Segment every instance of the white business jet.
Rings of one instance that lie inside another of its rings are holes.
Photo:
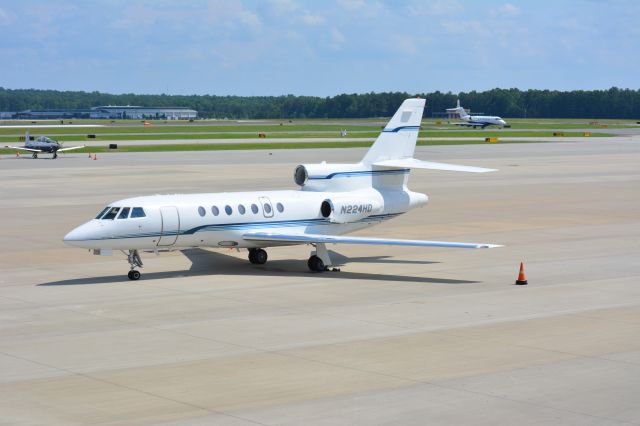
[[[467,113],[467,111],[461,106],[458,98],[456,108],[449,109],[446,111],[451,111],[457,113],[463,122],[457,122],[452,124],[460,126],[473,127],[475,128],[480,127],[483,129],[491,125],[502,127],[508,126],[506,122],[501,117],[495,116],[487,116],[477,115],[473,116]]]
[[[143,267],[139,251],[155,252],[200,247],[248,249],[249,262],[263,265],[267,260],[266,247],[307,244],[316,246],[308,260],[309,270],[317,272],[326,271],[332,262],[325,244],[332,243],[468,248],[492,248],[498,245],[472,243],[374,238],[343,235],[396,217],[414,208],[424,206],[428,200],[427,195],[410,191],[407,186],[410,169],[417,168],[481,173],[495,171],[491,169],[421,161],[413,158],[416,142],[425,104],[425,99],[406,99],[361,161],[355,164],[306,164],[295,167],[294,180],[301,190],[261,191],[226,193],[160,195],[131,198],[110,203],[93,219],[69,232],[63,239],[68,244],[93,250],[94,254],[109,255],[116,249],[127,255],[130,268],[128,276],[132,281],[141,278],[135,267]]]

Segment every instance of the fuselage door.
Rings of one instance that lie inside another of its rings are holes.
[[[259,197],[259,200],[261,204],[264,217],[269,218],[273,217],[274,214],[270,199],[267,197]]]
[[[161,219],[161,235],[157,245],[160,246],[172,246],[176,242],[180,229],[180,220],[177,207],[171,206],[160,207]]]

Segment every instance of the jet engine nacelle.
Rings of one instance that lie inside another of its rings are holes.
[[[324,200],[321,205],[321,213],[323,217],[328,218],[331,223],[347,223],[354,222],[369,216],[382,213],[384,206],[381,200],[364,197],[352,197],[336,197]]]
[[[371,168],[362,164],[330,164],[324,162],[315,164],[303,164],[296,167],[294,173],[294,182],[298,185],[305,191],[351,191],[371,187],[371,181],[372,177]]]

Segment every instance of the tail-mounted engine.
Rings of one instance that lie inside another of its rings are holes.
[[[371,187],[373,174],[370,167],[360,164],[330,164],[323,162],[316,164],[304,164],[296,167],[294,173],[294,182],[298,185],[305,191],[349,191]]]
[[[337,197],[324,200],[321,205],[321,214],[324,218],[328,218],[330,222],[337,223],[346,223],[355,222],[361,219],[374,215],[382,213],[384,207],[382,201],[374,198],[356,197],[353,196],[349,197]]]

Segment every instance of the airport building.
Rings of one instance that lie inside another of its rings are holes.
[[[197,111],[184,107],[152,107],[130,106],[99,106],[92,109],[91,118],[127,119],[157,119],[180,120],[187,120],[197,118]]]
[[[2,118],[7,119],[65,119],[80,118],[103,119],[154,119],[177,120],[189,120],[197,118],[197,111],[186,107],[158,107],[126,106],[112,106],[99,106],[88,109],[53,109],[27,110],[9,114],[2,113]]]

